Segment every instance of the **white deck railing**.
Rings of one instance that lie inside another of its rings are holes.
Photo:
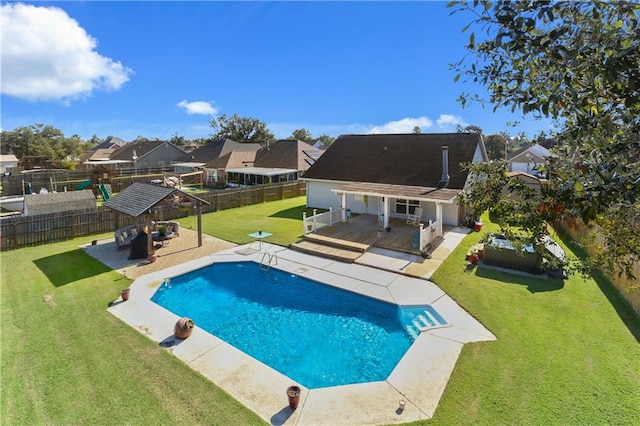
[[[305,235],[323,228],[345,220],[345,209],[341,208],[337,210],[330,208],[329,211],[317,214],[315,208],[313,211],[314,215],[310,217],[306,217],[306,211],[303,215],[303,231]]]
[[[433,243],[440,235],[439,229],[441,229],[438,222],[428,221],[430,222],[427,224],[420,223],[420,234],[419,251],[423,252],[427,251],[429,245]]]

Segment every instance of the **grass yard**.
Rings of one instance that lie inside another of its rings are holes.
[[[0,420],[7,425],[38,424],[225,424],[247,425],[264,423],[259,417],[147,338],[105,311],[107,307],[130,282],[85,254],[78,246],[97,237],[93,237],[1,253],[1,335]],[[581,425],[586,424],[635,425],[640,417],[640,320],[606,281],[573,277],[565,281],[528,278],[482,269],[467,269],[463,253],[481,237],[481,233],[471,233],[434,275],[433,280],[497,336],[497,341],[466,345],[433,419],[415,424],[438,425],[483,424]],[[247,233],[261,230],[275,234],[268,241],[285,245],[297,240],[302,234],[301,218],[304,207],[304,197],[207,214],[202,217],[205,233],[239,243],[248,241]],[[195,217],[180,220],[181,225],[196,228]]]
[[[431,279],[497,336],[497,341],[466,345],[433,420],[432,424],[589,425],[603,424],[624,425],[638,424],[640,416],[640,320],[612,286],[602,278],[585,280],[577,275],[565,280],[524,277],[483,268],[468,270],[463,260],[465,252],[482,237],[482,233],[471,233]],[[490,232],[498,229],[486,216],[483,220]],[[558,242],[572,244],[557,237]]]
[[[117,298],[120,289],[128,286],[128,281],[84,253],[77,245],[90,239],[71,241],[1,253],[2,296],[1,301],[1,369],[1,418],[4,425],[174,424],[181,425],[206,424],[264,424],[260,418],[153,342],[106,311],[109,303]]]
[[[268,238],[268,242],[285,246],[301,239],[303,235],[302,217],[305,211],[309,217],[313,214],[313,210],[305,207],[306,197],[302,196],[275,202],[270,202],[245,206],[238,208],[220,211],[204,215],[202,223],[204,233],[221,239],[239,244],[249,243],[252,239],[247,234],[262,230],[274,234]],[[179,220],[181,226],[197,230],[197,216],[191,216]]]

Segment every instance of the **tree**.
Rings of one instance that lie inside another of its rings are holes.
[[[598,2],[476,1],[450,3],[454,13],[460,12],[473,14],[472,23],[466,28],[481,29],[482,40],[471,32],[467,48],[474,54],[452,66],[458,72],[454,80],[472,81],[485,87],[489,93],[488,100],[476,94],[463,93],[460,98],[463,105],[470,101],[489,102],[497,109],[505,107],[535,117],[548,117],[556,120],[559,131],[553,138],[562,142],[554,151],[557,156],[549,166],[549,186],[534,197],[537,207],[527,211],[515,203],[509,206],[503,198],[491,205],[502,211],[504,230],[509,220],[521,224],[531,238],[539,240],[546,230],[546,222],[580,220],[589,225],[598,224],[604,241],[596,246],[597,254],[594,264],[611,272],[618,268],[630,276],[632,264],[640,259],[640,137],[640,5],[636,2]],[[487,191],[476,191],[476,202],[487,195]],[[498,172],[486,174],[493,179],[502,179]],[[478,186],[492,187],[492,182],[478,182]]]
[[[475,133],[482,134],[483,132],[482,128],[478,126],[474,125],[469,125],[465,126],[459,125],[457,127],[457,132],[460,133]]]
[[[336,139],[335,137],[325,134],[323,134],[315,138],[325,146],[330,146]]]
[[[222,139],[227,138],[240,143],[258,143],[262,145],[275,142],[275,137],[268,129],[267,124],[255,118],[241,117],[236,114],[229,118],[225,113],[217,117],[212,118],[210,123],[215,132],[212,136],[213,139]]]
[[[421,134],[421,130],[420,126],[415,126],[413,129],[413,133],[416,134]]]
[[[299,129],[294,130],[290,138],[288,139],[291,139],[303,141],[312,141],[313,137],[311,133],[307,130],[303,128]]]
[[[499,160],[506,159],[507,149],[509,139],[509,135],[505,133],[489,135],[484,138],[485,147],[489,158],[489,160]]]

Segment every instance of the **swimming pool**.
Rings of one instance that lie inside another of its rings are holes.
[[[198,326],[310,389],[349,384],[385,380],[421,331],[434,327],[446,325],[446,321],[430,306],[401,307],[322,284],[272,268],[265,272],[257,262],[238,262],[218,263],[172,278],[167,285],[160,286],[151,300],[178,315],[192,317]]]

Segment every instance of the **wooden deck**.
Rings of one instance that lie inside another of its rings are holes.
[[[411,239],[413,234],[419,231],[419,226],[410,225],[406,223],[406,219],[394,218],[389,218],[389,232],[379,228],[377,215],[358,215],[352,217],[351,221],[339,223],[330,227],[321,228],[317,233],[321,235],[338,239],[404,252],[416,254],[421,254],[418,250],[412,249]]]

